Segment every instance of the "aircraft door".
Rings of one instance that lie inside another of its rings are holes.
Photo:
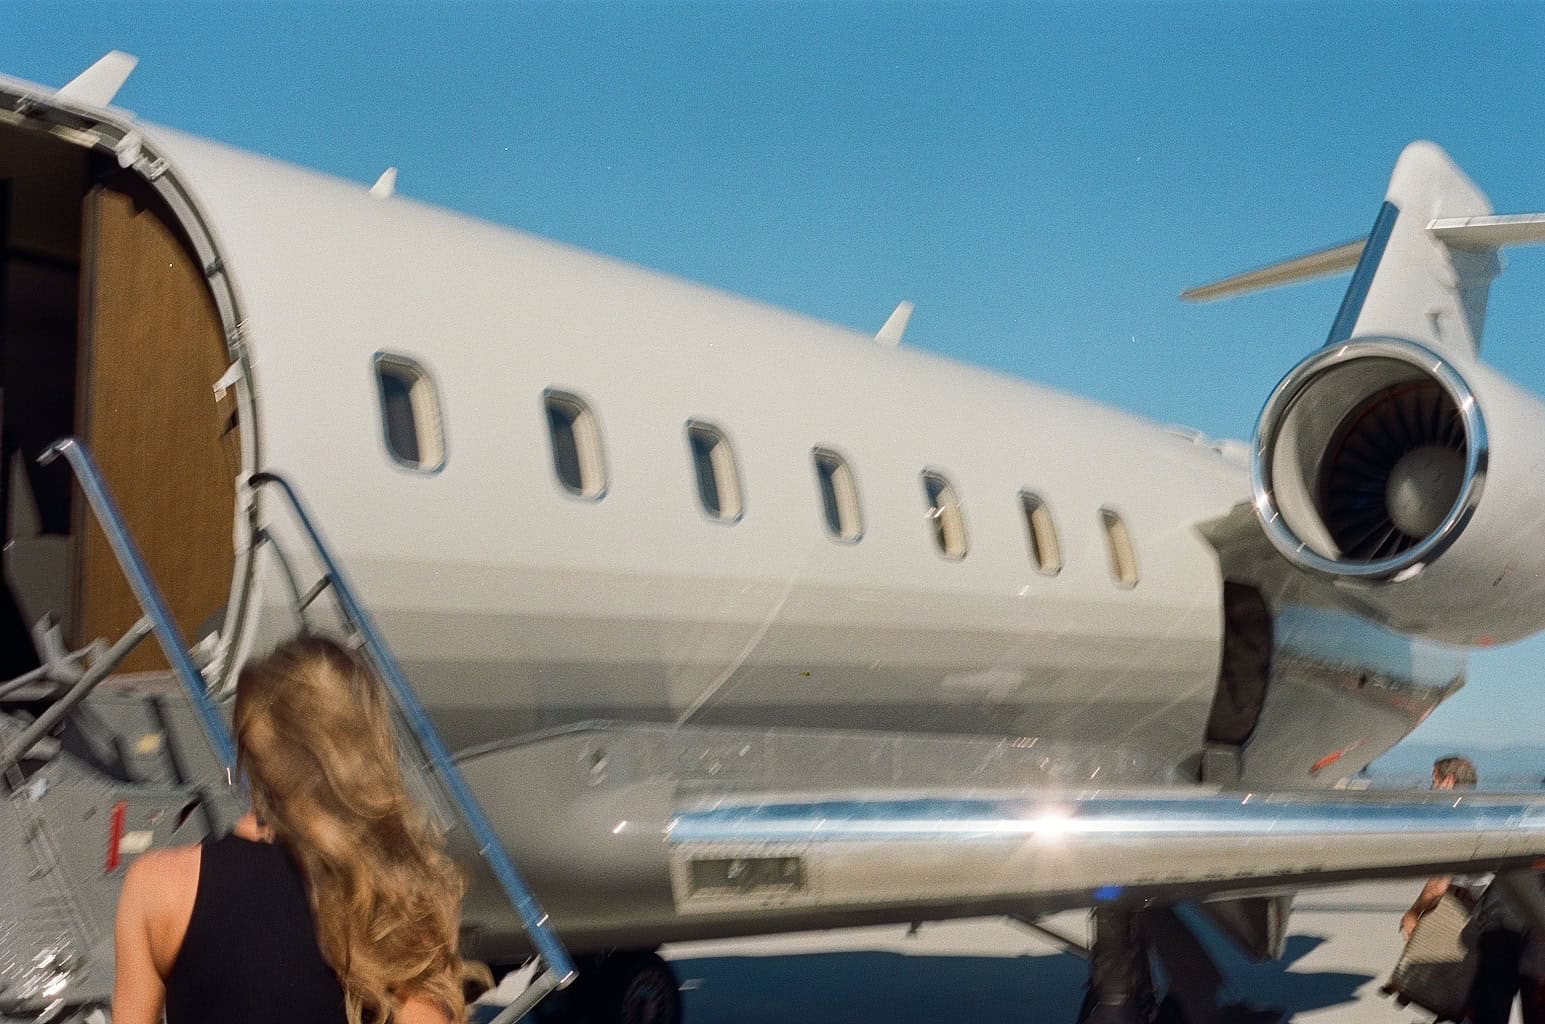
[[[96,187],[85,198],[77,431],[89,445],[187,641],[197,643],[199,630],[226,605],[235,568],[232,533],[240,458],[234,394],[217,399],[211,387],[230,363],[218,313],[198,264],[148,190]],[[100,528],[78,502],[75,511],[74,640],[115,639],[141,615]],[[165,666],[160,652],[147,643],[123,667],[131,671]]]

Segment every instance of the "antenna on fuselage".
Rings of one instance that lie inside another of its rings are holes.
[[[913,311],[914,306],[912,302],[903,300],[897,306],[885,323],[875,335],[875,341],[888,347],[898,347]]]
[[[394,194],[397,174],[397,167],[388,167],[379,177],[369,190],[369,194],[374,198],[379,199],[389,198]]]
[[[105,107],[110,104],[138,63],[138,57],[113,49],[57,91],[56,97],[81,104]]]

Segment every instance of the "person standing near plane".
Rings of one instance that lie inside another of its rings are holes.
[[[1545,1024],[1545,940],[1531,929],[1520,959],[1520,985],[1519,1000],[1523,1024]],[[1545,876],[1536,875],[1537,881],[1545,888]]]
[[[1478,777],[1474,764],[1469,759],[1459,755],[1451,755],[1437,759],[1433,765],[1431,779],[1431,788],[1435,791],[1463,788],[1473,789],[1477,785]],[[1435,908],[1454,882],[1452,876],[1435,876],[1427,881],[1417,898],[1401,918],[1400,930],[1404,938],[1409,939],[1421,917]]]
[[[250,786],[252,809],[225,838],[144,855],[127,872],[115,924],[116,968],[113,1004],[114,1024],[156,1024],[165,1009],[167,1024],[266,1024],[279,1020],[297,1024],[455,1024],[465,1020],[464,981],[488,981],[486,969],[462,960],[458,952],[459,912],[464,883],[424,816],[404,791],[383,686],[360,660],[331,640],[301,636],[242,670],[233,714],[239,766]]]
[[[1533,987],[1523,973],[1523,956],[1528,936],[1528,928],[1494,879],[1484,890],[1465,928],[1465,940],[1477,950],[1477,971],[1469,995],[1468,1024],[1509,1024],[1515,995],[1520,1000],[1524,1024],[1541,1024]]]
[[[1508,1024],[1515,996],[1522,996],[1525,1024],[1541,1024],[1534,989],[1521,974],[1520,963],[1526,940],[1526,927],[1489,876],[1437,877],[1429,879],[1411,908],[1401,917],[1401,933],[1409,940],[1420,918],[1433,909],[1451,888],[1461,889],[1473,910],[1464,932],[1477,954],[1477,970],[1469,992],[1467,1024]],[[1435,761],[1432,773],[1433,790],[1469,789],[1475,787],[1479,778],[1471,760],[1453,754]]]

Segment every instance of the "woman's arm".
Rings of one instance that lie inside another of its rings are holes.
[[[156,867],[147,856],[136,862],[127,871],[119,899],[114,929],[115,955],[115,975],[112,1006],[113,1024],[159,1024],[165,997],[164,984],[152,954],[147,898],[153,879],[147,877]]]

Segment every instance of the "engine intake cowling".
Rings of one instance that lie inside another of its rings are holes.
[[[1545,406],[1478,362],[1461,367],[1422,344],[1398,338],[1358,338],[1315,352],[1291,371],[1269,397],[1257,427],[1251,467],[1256,512],[1270,541],[1290,562],[1310,572],[1360,586],[1356,601],[1402,630],[1453,643],[1478,644],[1516,639],[1545,627],[1545,539],[1538,531],[1545,513],[1545,477],[1537,450],[1545,439]]]

